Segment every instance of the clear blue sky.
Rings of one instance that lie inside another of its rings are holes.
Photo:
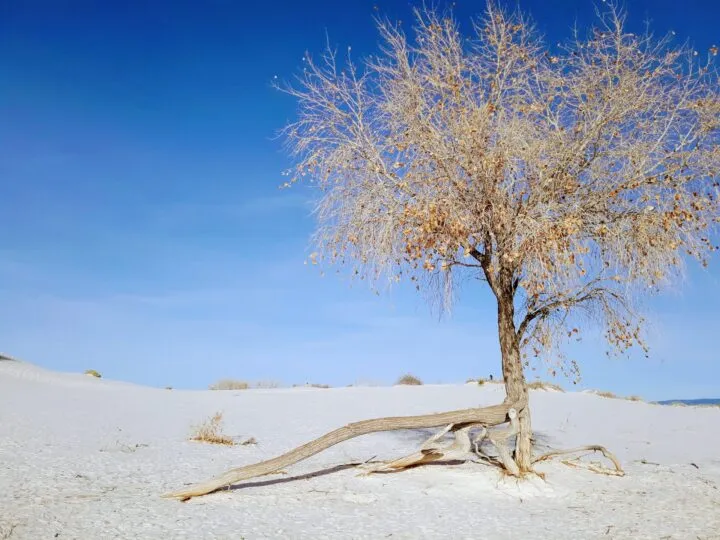
[[[320,51],[328,31],[332,42],[362,55],[374,51],[377,42],[372,16],[378,12],[409,21],[410,2],[397,0],[298,1],[182,0],[0,0],[0,350],[52,369],[74,371],[95,368],[107,377],[152,385],[201,388],[221,377],[277,380],[287,384],[313,382],[341,385],[356,382],[388,383],[408,370],[429,382],[454,382],[500,372],[494,306],[485,290],[467,288],[451,319],[438,322],[420,297],[402,287],[380,298],[331,274],[321,279],[316,269],[303,265],[313,224],[308,189],[278,190],[288,161],[273,133],[295,114],[292,99],[269,88],[274,76],[289,78],[299,69],[304,50]],[[720,397],[720,375],[716,339],[720,326],[720,275],[717,258],[707,273],[693,269],[679,290],[651,302],[650,359],[606,359],[600,342],[589,339],[571,351],[584,367],[582,385],[657,398]],[[627,1],[635,29],[648,16],[659,34],[673,29],[680,39],[690,38],[700,50],[720,41],[720,4],[713,1]],[[581,26],[591,19],[591,2],[526,0],[523,4],[552,42],[566,36],[576,19]],[[481,1],[457,0],[456,13],[462,22],[484,6]]]

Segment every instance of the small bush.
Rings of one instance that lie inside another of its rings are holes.
[[[85,371],[84,374],[90,376],[97,378],[101,378],[102,377],[100,373],[97,371],[93,369],[89,369]]]
[[[611,392],[607,391],[593,391],[593,393],[601,397],[613,399],[618,399],[617,395]]]
[[[420,379],[416,377],[411,374],[405,374],[397,380],[396,385],[423,385],[423,383]]]
[[[632,395],[626,398],[626,399],[630,401],[639,402],[645,401],[639,396],[635,395]]]
[[[216,383],[209,386],[209,390],[247,390],[250,386],[247,382],[243,381],[236,380],[230,379],[222,379]]]
[[[528,384],[528,389],[535,390],[552,390],[562,392],[565,390],[557,384],[541,381],[537,380],[539,381],[534,381]]]
[[[235,444],[232,438],[223,434],[222,431],[222,422],[223,412],[217,412],[202,424],[196,427],[190,439],[196,441],[214,444],[231,445]]]

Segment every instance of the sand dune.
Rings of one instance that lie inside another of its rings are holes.
[[[271,457],[339,425],[371,416],[413,414],[499,402],[503,398],[500,385],[434,385],[418,387],[254,390],[221,392],[154,389],[75,374],[55,373],[24,362],[4,361],[0,363],[0,538],[24,539],[65,538],[441,538],[506,539],[653,538],[700,539],[720,538],[720,408],[671,407],[604,398],[588,393],[532,392],[534,426],[540,449],[598,443],[616,452],[628,474],[622,478],[607,477],[553,463],[539,466],[548,478],[521,483],[501,478],[495,470],[475,463],[418,468],[401,473],[361,477],[342,464],[369,459],[396,457],[413,450],[429,433],[407,431],[372,435],[344,443],[291,469],[288,473],[184,503],[159,498],[160,494],[236,466]],[[224,411],[225,432],[239,440],[254,436],[258,445],[222,447],[188,441],[190,429],[217,411]]]

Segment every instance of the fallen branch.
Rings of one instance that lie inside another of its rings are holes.
[[[490,407],[466,409],[434,414],[402,417],[386,417],[355,422],[335,430],[277,457],[258,463],[232,469],[219,476],[208,481],[193,485],[188,488],[166,494],[162,497],[184,500],[210,493],[235,483],[257,477],[270,474],[306,459],[337,444],[362,435],[384,431],[438,427],[451,425],[455,428],[461,429],[471,424],[479,424],[485,426],[494,426],[508,422],[508,412],[512,407],[519,411],[527,403],[504,403]]]
[[[585,468],[594,472],[616,476],[624,476],[625,473],[618,459],[608,450],[604,447],[599,445],[589,445],[573,449],[552,451],[537,457],[533,460],[533,464],[538,462],[547,460],[557,456],[589,451],[602,453],[604,457],[613,463],[615,470],[600,467],[593,464],[585,464],[575,461],[564,460],[561,462],[571,467]]]

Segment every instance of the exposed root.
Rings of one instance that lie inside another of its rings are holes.
[[[343,441],[362,435],[376,432],[405,429],[413,429],[444,426],[445,427],[422,444],[419,451],[395,460],[372,465],[361,474],[402,470],[411,467],[439,461],[467,460],[474,451],[482,463],[497,467],[505,474],[521,479],[526,474],[534,474],[544,479],[545,474],[530,470],[521,471],[507,446],[507,440],[519,433],[518,411],[527,403],[503,404],[489,407],[461,410],[435,414],[403,417],[388,417],[361,421],[347,425],[270,460],[230,470],[214,479],[174,492],[165,494],[165,498],[184,500],[207,494],[240,481],[273,474],[286,474],[283,468],[288,467]],[[582,462],[579,458],[561,461],[568,466],[587,469],[601,474],[624,476],[624,471],[616,457],[604,447],[597,445],[590,445],[572,449],[552,451],[534,458],[533,464],[559,456],[584,452],[600,452],[612,463],[615,469],[609,469],[596,463]],[[482,451],[482,445],[486,440],[496,449],[497,457],[491,456]],[[452,442],[439,442],[449,432],[455,436]],[[502,429],[488,429],[509,422],[509,427]],[[470,439],[470,430],[480,428],[474,438]],[[357,465],[361,467],[371,464],[371,459]]]
[[[520,477],[521,473],[506,444],[507,439],[515,435],[518,430],[517,411],[512,407],[508,412],[508,418],[510,422],[510,428],[490,431],[482,424],[469,424],[462,426],[449,425],[426,441],[417,452],[389,462],[385,462],[364,471],[361,475],[367,475],[377,472],[398,471],[411,467],[434,462],[459,460],[463,461],[467,460],[474,448],[475,454],[487,463],[499,467],[514,477]],[[497,450],[500,460],[496,460],[481,451],[481,445],[484,440],[489,441]],[[454,432],[454,442],[442,444],[437,442],[449,432]],[[471,430],[478,427],[482,428],[472,441],[469,435]]]
[[[511,475],[517,477],[521,476],[520,470],[517,464],[513,458],[506,444],[507,439],[518,433],[518,428],[517,411],[512,407],[508,412],[508,416],[510,420],[510,428],[502,430],[497,430],[487,434],[487,438],[496,449],[505,470]]]
[[[389,462],[384,462],[374,466],[362,472],[361,475],[367,475],[377,472],[398,471],[415,466],[440,461],[466,460],[471,450],[471,442],[468,432],[478,424],[469,424],[459,428],[451,424],[426,441],[417,452]],[[454,441],[450,443],[437,443],[442,437],[451,431],[455,434]]]
[[[533,464],[538,462],[547,460],[557,456],[585,452],[599,452],[612,463],[615,469],[610,469],[594,463],[583,462],[578,459],[570,460],[561,460],[563,464],[576,468],[583,468],[601,474],[616,476],[624,476],[625,473],[617,457],[604,447],[599,445],[590,445],[572,449],[552,451],[537,457],[533,460]]]
[[[526,402],[520,403],[507,403],[483,408],[465,409],[443,413],[403,417],[389,417],[360,421],[337,429],[275,458],[243,467],[232,469],[213,479],[178,491],[165,494],[164,497],[185,500],[207,494],[240,481],[274,473],[279,470],[299,462],[341,442],[363,435],[376,432],[405,429],[413,429],[446,426],[445,431],[426,442],[427,447],[423,455],[423,449],[418,453],[396,461],[394,468],[401,468],[420,463],[424,460],[434,461],[442,456],[453,455],[466,446],[468,453],[471,445],[467,433],[472,426],[482,425],[486,427],[499,425],[508,421],[508,414],[511,409],[517,410],[526,406]],[[437,447],[430,448],[439,438],[450,430],[460,433],[450,447],[438,450]]]

